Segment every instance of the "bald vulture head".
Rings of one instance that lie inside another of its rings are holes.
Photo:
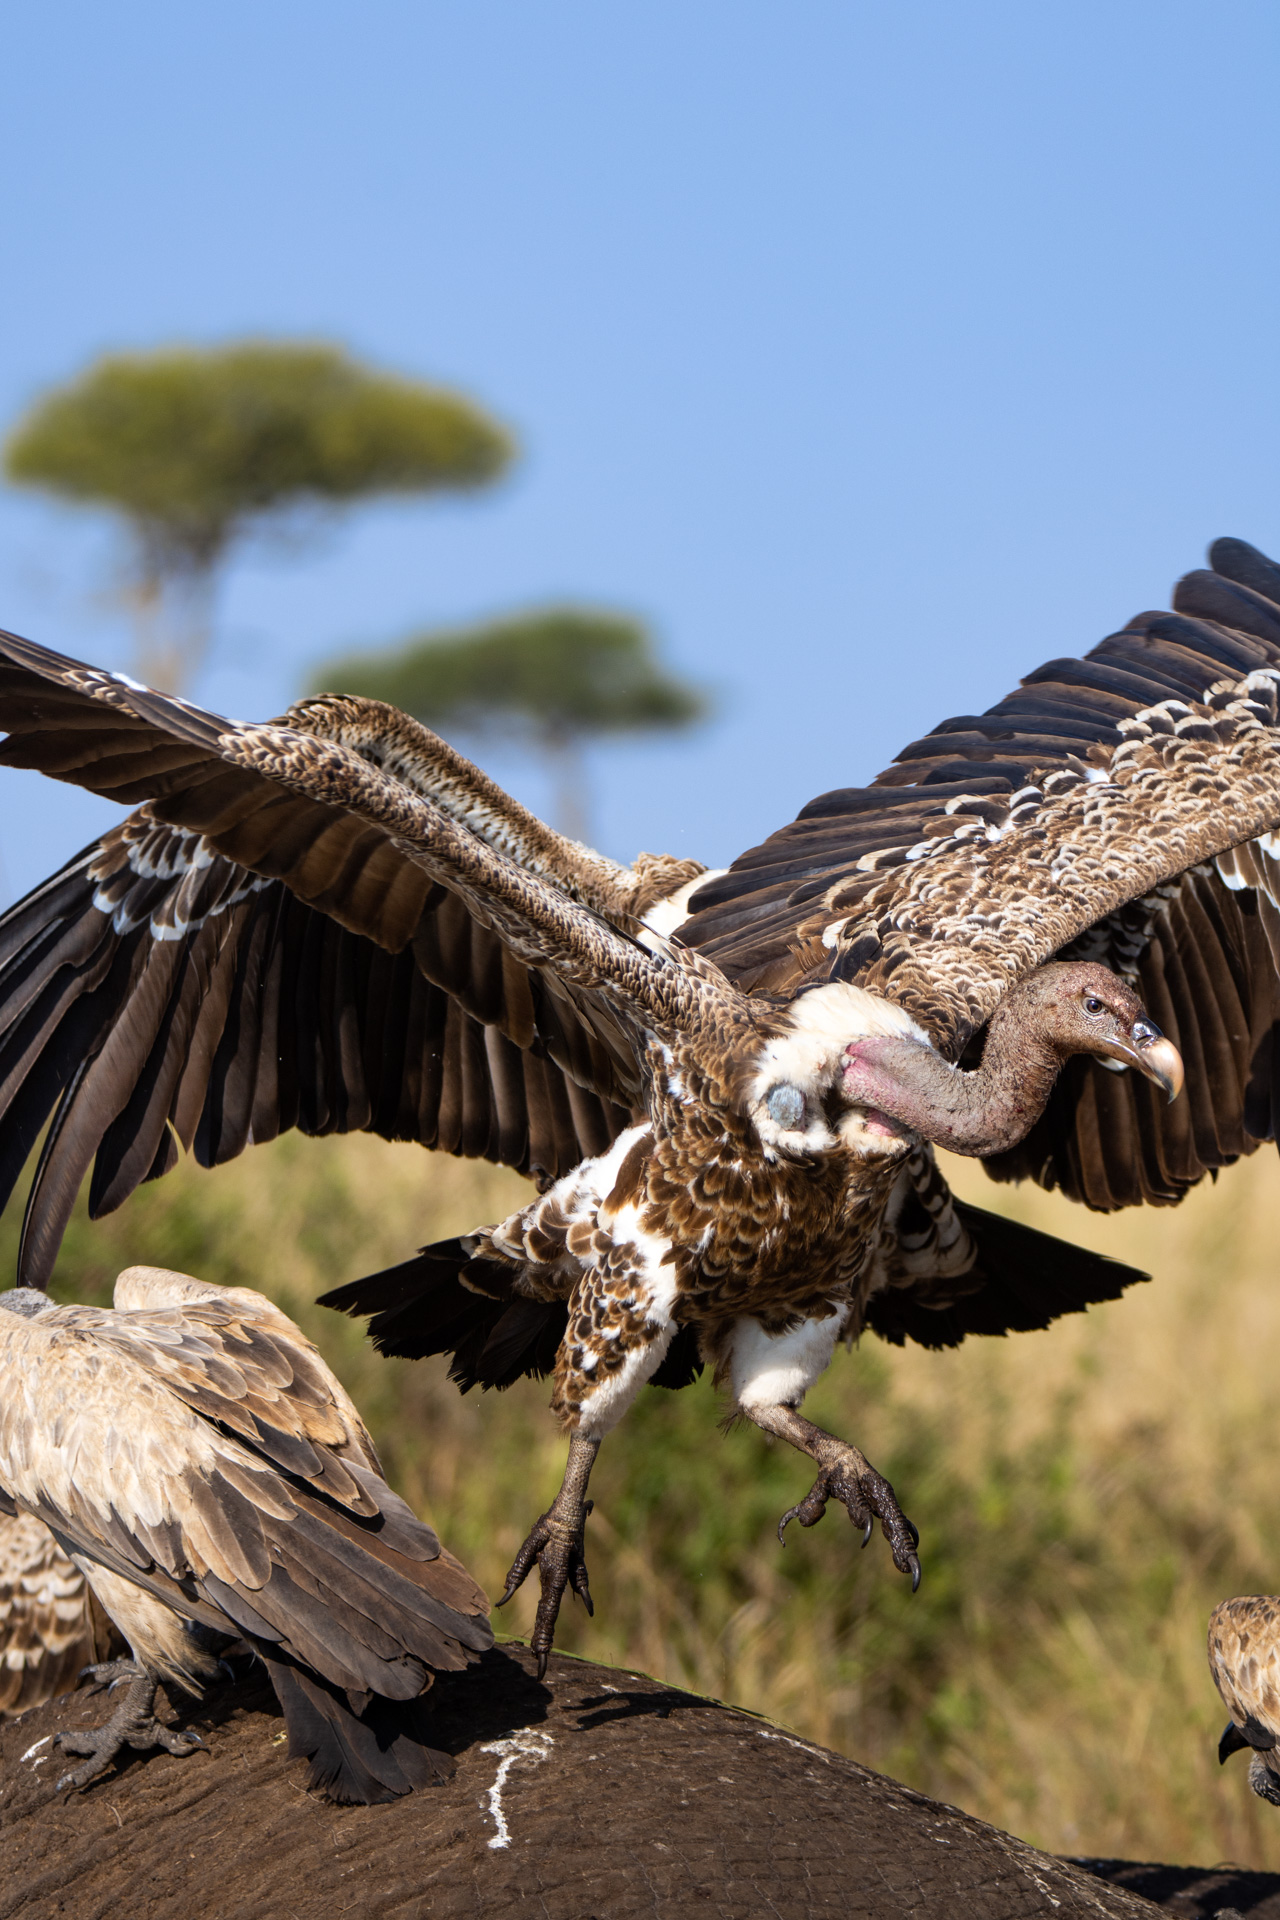
[[[54,1304],[42,1288],[19,1285],[0,1293],[0,1307],[23,1318],[32,1318],[52,1309]]]
[[[959,1071],[917,1039],[875,1035],[853,1041],[845,1050],[841,1090],[844,1100],[913,1135],[959,1153],[983,1157],[1007,1151],[1022,1141],[1043,1112],[1062,1067],[1075,1055],[1089,1056],[1118,1071],[1133,1069],[1174,1100],[1183,1086],[1182,1060],[1127,983],[1099,964],[1058,962],[1041,967],[1009,991],[987,1026],[980,1067],[973,1071]]]

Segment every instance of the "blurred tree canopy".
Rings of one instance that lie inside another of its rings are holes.
[[[500,475],[514,450],[507,434],[472,403],[446,390],[369,369],[331,344],[249,341],[212,349],[177,348],[102,358],[77,379],[40,399],[7,440],[5,466],[10,480],[123,515],[133,536],[132,600],[139,636],[138,665],[143,677],[171,690],[189,681],[207,648],[216,576],[234,540],[292,511],[340,508],[375,495],[479,487]]]
[[[563,606],[528,612],[467,629],[417,636],[393,651],[356,653],[326,664],[313,679],[313,687],[388,701],[439,731],[455,730],[482,735],[503,731],[521,736],[549,761],[557,784],[557,824],[572,837],[586,837],[585,776],[582,753],[586,740],[605,734],[679,728],[703,719],[710,707],[703,692],[662,669],[645,626],[636,620],[608,612]]]

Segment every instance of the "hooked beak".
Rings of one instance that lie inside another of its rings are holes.
[[[1182,1090],[1184,1079],[1184,1066],[1179,1052],[1150,1019],[1143,1016],[1134,1021],[1131,1037],[1113,1042],[1113,1057],[1135,1067],[1147,1078],[1164,1089],[1170,1103]]]
[[[1276,1738],[1252,1716],[1248,1716],[1243,1726],[1233,1722],[1229,1722],[1220,1739],[1218,1750],[1220,1764],[1224,1764],[1231,1754],[1248,1748],[1258,1752],[1272,1752],[1276,1746]]]

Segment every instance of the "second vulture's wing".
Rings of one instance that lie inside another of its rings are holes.
[[[976,1056],[985,1022],[1011,983],[1051,957],[1097,959],[1127,977],[1185,1059],[1187,1097],[1168,1107],[1148,1083],[1080,1058],[1070,1063],[1038,1124],[1020,1146],[987,1164],[996,1179],[1032,1178],[1103,1210],[1141,1202],[1172,1204],[1206,1174],[1276,1136],[1280,1085],[1280,846],[1270,835],[1280,824],[1280,568],[1242,541],[1216,541],[1209,567],[1180,581],[1171,613],[1143,613],[1083,658],[1049,661],[988,712],[951,719],[908,747],[870,787],[830,792],[811,803],[793,823],[696,890],[679,935],[740,983],[787,993],[825,977],[845,978],[903,1002],[953,1058]]]
[[[182,1307],[114,1313],[83,1307],[55,1307],[30,1320],[5,1313],[0,1330],[0,1365],[6,1388],[0,1407],[0,1450],[6,1490],[18,1507],[49,1524],[63,1544],[145,1589],[179,1612],[224,1632],[229,1617],[243,1632],[316,1669],[337,1685],[409,1699],[427,1682],[426,1668],[458,1671],[492,1643],[487,1599],[470,1575],[378,1475],[349,1455],[340,1461],[315,1429],[314,1408],[288,1406],[293,1392],[263,1393],[274,1342],[261,1319],[249,1344],[245,1327],[256,1320],[243,1301],[193,1300]]]
[[[30,767],[140,808],[0,919],[0,1203],[47,1126],[24,1228],[20,1279],[46,1280],[81,1183],[91,1166],[90,1211],[99,1217],[176,1163],[180,1146],[212,1166],[292,1126],[313,1134],[361,1129],[554,1177],[606,1146],[630,1120],[640,1084],[625,1012],[586,969],[552,966],[518,911],[487,913],[483,884],[442,885],[444,867],[409,858],[393,833],[342,806],[342,779],[353,765],[386,794],[429,815],[473,863],[489,861],[513,889],[545,889],[605,948],[621,943],[624,963],[649,964],[629,940],[647,909],[700,872],[695,863],[644,859],[623,870],[552,833],[428,731],[378,703],[330,698],[304,703],[273,727],[251,730],[10,636],[0,634],[0,764]],[[251,764],[246,741],[304,757],[329,755],[337,770],[333,804],[306,799]]]

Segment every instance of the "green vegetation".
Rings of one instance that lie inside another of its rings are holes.
[[[1269,1444],[1279,1410],[1280,1297],[1272,1273],[1280,1168],[1267,1151],[1174,1211],[1102,1220],[1042,1194],[993,1188],[969,1165],[948,1168],[965,1194],[1154,1269],[1157,1283],[1044,1333],[970,1343],[952,1355],[888,1349],[873,1339],[836,1362],[807,1405],[816,1418],[855,1438],[893,1481],[922,1534],[925,1580],[913,1600],[878,1535],[864,1555],[839,1509],[779,1549],[775,1520],[809,1485],[803,1461],[749,1429],[719,1430],[724,1409],[707,1381],[677,1395],[650,1388],[600,1454],[588,1540],[596,1620],[566,1604],[560,1637],[565,1649],[644,1670],[752,1708],[1055,1850],[1209,1862],[1227,1857],[1280,1870],[1280,1818],[1248,1792],[1243,1760],[1219,1771],[1214,1747],[1225,1718],[1207,1673],[1203,1635],[1211,1605],[1230,1593],[1280,1589],[1280,1497]],[[370,1419],[391,1477],[494,1591],[531,1518],[553,1495],[564,1460],[542,1383],[461,1399],[438,1364],[384,1363],[362,1340],[358,1326],[310,1304],[328,1285],[400,1258],[419,1243],[501,1215],[528,1189],[512,1175],[362,1138],[307,1141],[291,1135],[211,1175],[186,1164],[95,1227],[80,1214],[68,1238],[56,1289],[66,1297],[103,1298],[119,1266],[146,1259],[271,1292],[316,1336]],[[528,1589],[496,1619],[504,1632],[528,1634],[535,1599]],[[20,1209],[0,1219],[12,1255]]]
[[[139,628],[139,671],[164,688],[189,682],[207,646],[213,589],[230,547],[245,534],[300,508],[335,509],[375,495],[476,487],[495,479],[512,455],[508,436],[458,394],[365,368],[337,347],[317,343],[250,341],[212,349],[179,348],[102,358],[73,382],[41,398],[10,436],[4,456],[8,477],[73,502],[108,508],[124,518],[133,540],[131,599]]]
[[[603,735],[683,727],[703,718],[708,709],[704,694],[661,669],[645,628],[635,620],[597,610],[551,607],[456,631],[421,635],[390,651],[356,653],[323,665],[313,678],[313,689],[354,694],[390,702],[437,730],[483,736],[505,731],[521,736],[547,759],[558,785],[557,819],[564,833],[585,840],[587,833],[582,750],[586,740]]]

